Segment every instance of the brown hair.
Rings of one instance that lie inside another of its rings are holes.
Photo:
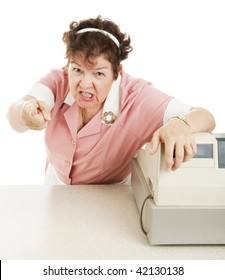
[[[119,67],[120,63],[128,57],[128,53],[130,53],[133,49],[130,44],[130,37],[126,34],[121,32],[119,26],[112,21],[108,19],[104,19],[100,16],[96,17],[98,18],[93,18],[82,20],[79,22],[71,22],[69,26],[70,30],[68,32],[64,32],[63,37],[63,41],[66,46],[66,57],[69,61],[77,52],[81,52],[85,55],[85,59],[90,63],[91,63],[90,59],[97,56],[104,55],[107,60],[112,64],[114,75],[115,80],[118,75]],[[85,28],[96,28],[104,30],[110,33],[117,38],[120,44],[119,49],[117,46],[109,37],[99,32],[88,32],[77,34],[78,30],[84,29]]]

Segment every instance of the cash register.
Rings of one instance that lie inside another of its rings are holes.
[[[150,244],[154,245],[173,244],[225,244],[225,134],[197,133],[195,136],[197,147],[197,152],[195,156],[187,162],[182,163],[181,167],[175,171],[165,171],[164,144],[161,144],[156,154],[151,155],[149,149],[149,142],[137,152],[137,156],[132,160],[132,176],[131,183],[133,192],[140,215],[140,224],[141,228],[148,238]]]

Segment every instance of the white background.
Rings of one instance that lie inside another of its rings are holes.
[[[66,62],[64,45],[61,39],[63,32],[68,30],[69,22],[100,15],[111,19],[120,25],[122,31],[128,33],[131,37],[134,49],[127,60],[123,63],[125,71],[136,77],[141,77],[152,82],[155,87],[188,103],[206,108],[214,114],[217,122],[217,126],[214,132],[225,132],[224,94],[225,90],[224,76],[225,64],[225,9],[223,0],[139,0],[134,1],[110,0],[62,0],[58,1],[44,0],[33,1],[29,0],[2,0],[0,4],[0,57],[1,91],[0,114],[0,185],[17,184],[42,184],[44,179],[45,155],[43,140],[43,132],[37,132],[31,131],[21,134],[12,131],[7,122],[6,117],[7,109],[10,103],[26,94],[32,85],[52,68],[58,68],[64,66]]]

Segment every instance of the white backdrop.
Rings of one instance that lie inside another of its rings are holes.
[[[49,0],[40,0],[36,1],[28,0],[6,0],[0,2],[0,30],[1,42],[0,57],[1,69],[0,136],[0,185],[7,184],[42,184],[44,179],[45,155],[43,140],[43,132],[37,132],[31,131],[21,134],[12,131],[7,122],[6,117],[7,109],[10,103],[26,94],[33,83],[45,74],[52,68],[62,67],[66,62],[64,58],[65,49],[61,39],[63,32],[67,30],[70,22],[99,15],[112,19],[119,24],[122,30],[130,35],[134,49],[129,58],[124,64],[124,70],[135,76],[144,78],[150,81],[161,90],[195,106],[201,106],[210,110],[215,116],[217,123],[216,132],[225,132],[224,118],[225,119],[223,96],[225,91],[224,75],[225,65],[225,17],[224,0],[147,0],[125,1],[86,0],[82,1],[70,0],[53,1]]]

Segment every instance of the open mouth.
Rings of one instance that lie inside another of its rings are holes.
[[[85,101],[92,101],[94,97],[94,95],[88,92],[80,91],[79,94],[81,99]]]

